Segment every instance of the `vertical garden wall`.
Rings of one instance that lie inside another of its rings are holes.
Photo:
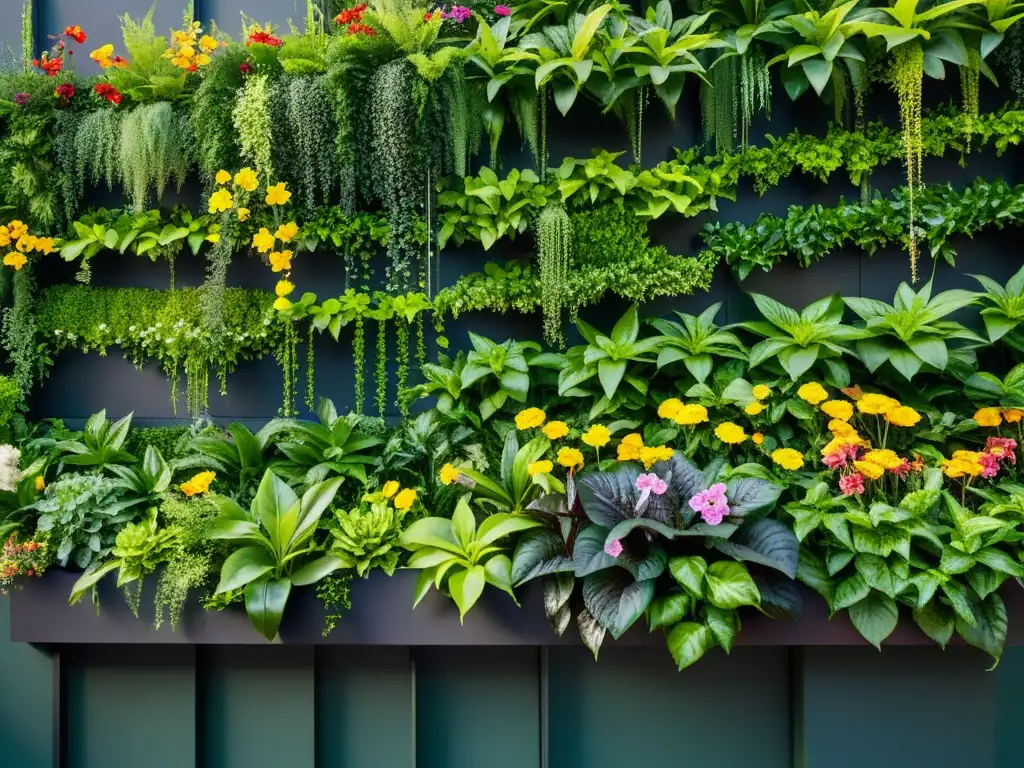
[[[808,2],[525,3],[450,5],[289,0],[194,0],[185,8],[136,0],[8,0],[0,15],[0,281],[0,534],[0,753],[11,768],[262,767],[600,768],[623,765],[832,768],[909,765],[1010,768],[1023,760],[1016,727],[1024,662],[1024,487],[1019,476],[1024,408],[1024,273],[1016,246],[1024,217],[1020,172],[1022,40],[1015,9],[988,0]]]

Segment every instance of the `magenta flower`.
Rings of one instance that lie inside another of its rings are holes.
[[[999,459],[990,453],[981,453],[979,456],[979,462],[982,467],[982,476],[986,478],[991,478],[997,476],[1000,466]]]
[[[688,503],[693,510],[701,514],[702,519],[709,525],[717,525],[721,523],[724,517],[729,514],[728,500],[725,494],[727,487],[725,483],[716,483],[709,488],[700,492],[691,498]]]
[[[663,495],[667,490],[667,483],[654,473],[642,474],[636,479],[635,487],[639,490],[658,495]]]
[[[31,96],[27,93],[22,92],[14,95],[13,99],[15,104],[19,106],[25,106],[28,102]]]
[[[506,17],[511,14],[511,7],[504,5],[500,4],[494,7],[494,13],[499,16]]]
[[[1001,462],[1006,461],[1012,465],[1016,465],[1016,457],[1017,441],[1011,438],[995,437],[989,437],[986,443],[985,450],[993,455]]]
[[[855,495],[859,495],[863,494],[865,489],[864,484],[864,477],[859,473],[853,473],[841,477],[839,483],[840,489],[844,495],[848,496]]]
[[[623,547],[620,540],[615,539],[605,545],[604,548],[605,553],[614,558],[618,558],[623,551]]]

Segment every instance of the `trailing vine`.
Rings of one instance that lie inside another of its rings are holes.
[[[409,416],[411,402],[409,388],[410,352],[409,345],[410,341],[409,324],[401,317],[395,317],[395,323],[397,334],[397,384],[395,404],[404,418]]]
[[[383,418],[386,414],[388,377],[387,372],[387,344],[386,340],[387,324],[387,317],[382,315],[378,317],[376,349],[376,356],[375,381],[376,385],[375,396],[375,405],[379,417]]]
[[[201,303],[204,323],[208,333],[215,339],[222,337],[226,330],[223,313],[224,299],[227,283],[227,275],[232,256],[232,246],[230,238],[225,236],[220,238],[210,249],[207,255],[206,277],[201,290]],[[225,212],[221,217],[221,228],[226,231],[231,223],[231,215]]]
[[[7,353],[12,366],[11,377],[21,392],[22,398],[26,398],[34,389],[37,380],[41,379],[44,366],[49,362],[45,354],[37,351],[37,322],[34,305],[36,288],[32,264],[28,263],[12,277],[12,305],[3,311],[3,346]]]
[[[193,142],[187,116],[177,112],[169,102],[156,102],[138,106],[122,118],[117,162],[133,211],[139,214],[148,207],[151,189],[159,200],[173,177],[179,192],[190,169],[190,159]]]
[[[966,120],[966,136],[969,148],[974,125],[979,115],[979,104],[980,76],[982,61],[980,52],[972,48],[968,50],[968,66],[960,67],[962,102],[962,110]]]
[[[562,315],[566,300],[565,294],[571,261],[572,247],[572,229],[569,217],[564,207],[557,203],[549,203],[541,212],[537,219],[536,253],[541,285],[541,301],[543,312],[544,339],[554,346],[562,346],[565,340],[562,328]]]
[[[897,96],[903,137],[904,159],[907,178],[908,231],[907,242],[910,260],[912,283],[918,280],[917,258],[918,252],[914,213],[915,188],[921,184],[922,158],[922,94],[924,54],[920,45],[916,42],[899,46],[894,50],[891,72],[892,84]]]
[[[353,411],[358,414],[363,414],[365,384],[365,360],[366,354],[365,331],[365,318],[360,314],[354,321],[353,345],[355,402]]]
[[[286,97],[288,134],[294,147],[297,164],[292,174],[296,184],[298,197],[304,202],[307,216],[312,216],[316,205],[327,201],[334,187],[337,175],[336,156],[333,150],[333,142],[338,130],[331,111],[323,107],[330,102],[330,95],[325,86],[323,77],[305,76],[290,79]]]
[[[270,77],[264,73],[249,77],[237,95],[232,117],[242,157],[253,163],[266,178],[275,178],[271,132],[271,100]]]

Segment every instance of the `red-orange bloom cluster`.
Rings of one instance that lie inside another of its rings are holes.
[[[42,70],[50,77],[55,77],[63,70],[63,55],[52,58],[49,57],[49,54],[44,52],[40,59],[36,59],[31,62],[33,66]]]
[[[72,39],[79,44],[86,42],[87,36],[80,26],[76,25],[67,27],[64,31],[64,35]]]
[[[275,47],[279,47],[283,45],[283,40],[272,35],[264,31],[260,30],[250,34],[247,41],[247,45],[259,44],[263,44]]]
[[[108,83],[99,83],[94,86],[94,92],[114,105],[120,105],[122,98],[122,94],[112,85]]]
[[[354,22],[348,25],[348,35],[356,35],[363,34],[371,37],[376,35],[376,30],[368,25],[356,22]]]
[[[367,7],[366,3],[360,3],[352,8],[344,10],[334,19],[337,24],[342,25],[348,25],[354,22],[361,22]]]

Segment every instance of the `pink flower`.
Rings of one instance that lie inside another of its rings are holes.
[[[505,17],[511,15],[511,9],[509,6],[498,4],[500,5],[495,6],[494,11],[496,15]]]
[[[729,512],[728,501],[725,492],[727,487],[725,483],[717,483],[693,496],[688,503],[693,510],[701,514],[704,521],[710,525],[718,525]]]
[[[979,462],[982,467],[982,477],[989,478],[995,477],[998,473],[1000,466],[999,458],[993,454],[985,452],[979,454]]]
[[[723,497],[700,510],[701,517],[707,525],[715,526],[721,523],[725,516],[727,516],[729,511],[728,504]]]
[[[658,495],[663,495],[667,490],[667,483],[654,473],[642,474],[636,479],[635,487],[639,490]]]
[[[857,445],[848,444],[842,446],[837,450],[823,457],[823,463],[831,469],[846,467],[849,462],[855,460],[860,449]]]
[[[893,474],[902,479],[906,477],[909,473],[912,468],[910,463],[903,459],[903,462],[898,466],[891,470]]]
[[[623,551],[623,547],[620,540],[615,539],[605,545],[604,548],[605,553],[614,558],[618,558]]]
[[[1012,465],[1016,465],[1016,453],[1017,443],[1013,438],[993,437],[989,437],[986,443],[985,451],[996,457],[1001,462],[1007,461]]]
[[[864,484],[864,477],[859,473],[853,473],[841,477],[839,483],[840,489],[845,496],[858,495],[863,494],[865,489]]]

